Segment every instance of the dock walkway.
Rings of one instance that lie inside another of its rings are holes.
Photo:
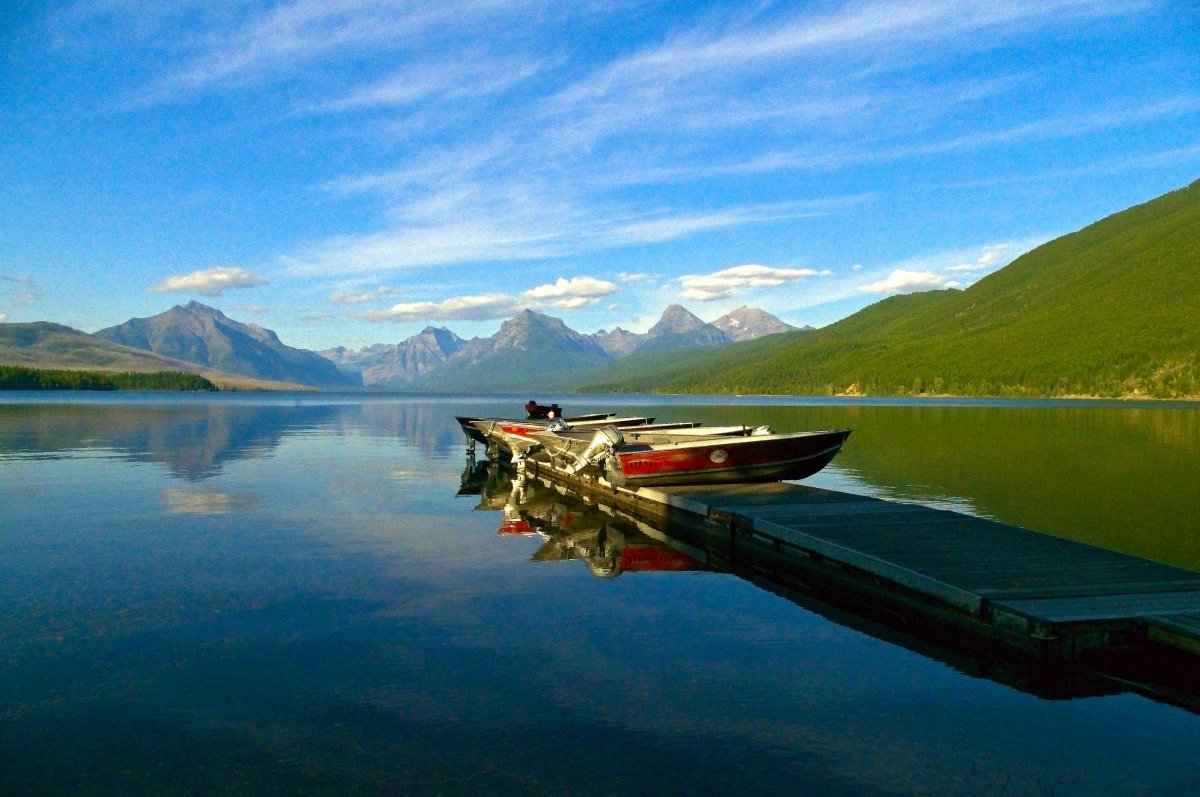
[[[835,573],[849,586],[856,582],[910,610],[1043,660],[1072,660],[1091,654],[1133,649],[1152,641],[1200,655],[1200,574],[988,519],[930,507],[786,483],[617,489],[595,479],[571,477],[543,465],[537,475],[569,484],[602,503],[667,520],[701,521],[731,531],[731,540],[765,547]]]

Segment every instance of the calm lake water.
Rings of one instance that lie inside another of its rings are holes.
[[[0,402],[0,794],[889,795],[1200,795],[1200,715],[1113,680],[1071,699],[1051,699],[982,663],[925,651],[755,585],[644,543],[643,554],[669,569],[613,574],[585,560],[590,539],[585,507],[575,539],[506,534],[503,477],[463,494],[466,447],[453,415],[513,415],[527,397],[432,398],[289,395],[4,395]],[[1195,406],[1037,403],[870,403],[542,396],[578,412],[606,409],[717,423],[768,423],[780,430],[847,426],[855,431],[834,464],[805,484],[920,502],[997,519],[1200,571],[1200,409]]]

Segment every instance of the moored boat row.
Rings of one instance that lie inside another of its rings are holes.
[[[588,475],[605,479],[612,485],[630,487],[755,482],[803,479],[816,473],[834,458],[851,432],[847,429],[778,433],[766,426],[753,427],[744,425],[707,427],[695,422],[654,423],[654,417],[599,415],[547,418],[505,419],[460,417],[456,418],[469,440],[486,444],[491,455],[509,455],[519,467],[530,459],[572,475]]]

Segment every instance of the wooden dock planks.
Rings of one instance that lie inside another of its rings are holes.
[[[1177,614],[1159,616],[1150,618],[1148,622],[1147,633],[1148,638],[1186,651],[1196,655],[1200,655],[1200,614]]]
[[[1008,628],[1023,624],[1030,634],[1090,634],[1099,638],[1086,624],[1123,623],[1125,628],[1146,627],[1154,640],[1200,653],[1200,574],[983,518],[922,506],[784,483],[764,485],[733,485],[644,489],[638,495],[751,532],[810,556],[822,557],[947,604],[984,620],[1008,614]],[[1078,644],[1069,647],[1075,655]]]
[[[588,476],[574,476],[544,464],[530,463],[530,476],[550,479],[589,496],[589,500],[662,522],[699,523],[729,532],[730,545],[739,546],[738,540],[767,549],[789,561],[822,567],[821,573],[808,573],[854,591],[888,611],[907,612],[913,620],[936,623],[1042,661],[1065,661],[1091,654],[1128,653],[1150,641],[1200,656],[1200,574],[965,513],[782,482],[762,484],[683,486],[626,490]]]

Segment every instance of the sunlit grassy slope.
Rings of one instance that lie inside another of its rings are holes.
[[[807,394],[858,392],[871,395],[938,394],[1024,396],[1147,396],[1167,398],[1200,394],[1200,181],[1104,219],[1084,229],[1045,244],[965,290],[932,292],[889,298],[835,324],[816,331],[773,336],[753,342],[663,358],[631,358],[610,366],[582,389],[593,391]]]

